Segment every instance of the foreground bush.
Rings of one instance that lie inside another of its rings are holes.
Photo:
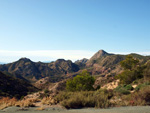
[[[112,105],[109,101],[109,100],[112,96],[112,93],[106,90],[100,90],[96,91],[90,91],[74,92],[62,92],[56,96],[56,100],[61,103],[62,107],[63,105],[64,107],[69,109],[70,108],[76,108],[91,107],[103,108],[110,107]]]
[[[81,72],[83,73],[81,73],[72,79],[68,80],[66,84],[66,89],[69,91],[89,91],[94,90],[93,86],[95,82],[95,78],[93,76],[89,76],[91,75],[85,70],[83,71]]]

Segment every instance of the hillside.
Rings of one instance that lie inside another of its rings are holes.
[[[75,64],[79,66],[80,70],[81,69],[85,67],[88,60],[89,59],[84,58],[83,59],[75,61]]]
[[[93,75],[103,75],[101,76],[113,75],[120,74],[118,73],[122,72],[123,69],[121,68],[119,63],[126,58],[127,55],[112,54],[108,53],[103,50],[100,50],[92,56],[85,64],[85,67],[84,68],[88,69],[91,73]],[[145,63],[149,60],[150,60],[150,56],[144,56],[136,54],[132,54],[134,53],[130,54],[131,55],[135,58],[138,58],[140,61],[141,62],[144,64]]]
[[[42,78],[47,77],[52,77],[50,78],[57,76],[57,78],[61,76],[62,75],[74,72],[77,72],[79,69],[77,65],[73,63],[69,60],[67,61],[63,59],[59,59],[54,62],[49,63],[35,62],[34,62],[29,59],[25,58],[22,58],[17,61],[12,63],[1,65],[0,66],[0,71],[7,73],[9,73],[15,76],[21,78],[22,76],[22,79],[26,79],[32,81],[36,81]]]
[[[24,80],[17,79],[13,77],[6,75],[1,72],[0,73],[0,96],[6,96],[20,98],[23,96],[27,95],[30,91],[30,93],[33,92],[37,91],[39,90],[27,82],[23,81]]]

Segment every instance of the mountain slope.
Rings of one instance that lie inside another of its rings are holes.
[[[8,73],[12,74],[18,77],[20,76],[26,79],[31,81],[35,81],[45,77],[52,76],[59,76],[70,73],[75,72],[77,72],[79,69],[79,67],[75,64],[70,61],[70,60],[58,59],[58,60],[54,62],[48,63],[37,62],[37,63],[30,60],[31,59],[24,58],[22,58],[17,61],[9,64],[0,65],[0,71],[7,73]]]
[[[99,60],[101,60],[107,56],[112,55],[108,53],[103,50],[100,50],[92,56],[86,63],[87,66],[91,66]]]
[[[120,71],[121,73],[123,69],[121,68],[119,63],[123,60],[124,60],[127,55],[126,55],[110,54],[106,52],[104,50],[100,50],[90,58],[86,63],[85,69],[86,67],[92,74],[93,75],[104,75],[102,76],[111,75],[115,75],[120,73]],[[129,54],[131,55],[135,58],[138,58],[139,59],[141,63],[146,63],[149,59],[150,61],[150,56],[144,56],[136,54]]]
[[[34,92],[39,90],[27,82],[24,81],[19,79],[14,78],[10,76],[6,75],[1,72],[0,73],[0,96],[6,96],[20,98],[23,96],[27,95],[29,91],[30,92]]]
[[[80,69],[84,68],[88,60],[89,59],[84,58],[83,59],[75,61],[75,64],[79,66]]]

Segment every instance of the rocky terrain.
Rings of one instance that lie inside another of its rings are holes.
[[[76,72],[80,69],[79,68],[76,64],[72,63],[73,62],[69,60],[67,61],[63,59],[59,59],[54,62],[49,63],[35,62],[34,62],[27,58],[22,58],[17,61],[12,63],[1,65],[0,66],[0,71],[4,72],[5,73],[10,74],[18,78],[25,79],[31,81],[36,81],[40,79],[45,77],[49,77],[53,78],[54,77],[58,79],[59,79],[60,76],[66,74],[74,72]]]

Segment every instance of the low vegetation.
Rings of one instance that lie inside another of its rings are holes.
[[[15,98],[4,97],[0,99],[0,110],[1,110],[10,106],[15,106],[15,105],[17,101],[17,99]]]
[[[111,91],[105,90],[98,90],[96,91],[89,91],[73,92],[61,92],[55,97],[57,101],[61,103],[61,105],[69,109],[70,108],[78,108],[89,107],[104,108],[112,106],[112,105],[109,100],[113,95]]]

